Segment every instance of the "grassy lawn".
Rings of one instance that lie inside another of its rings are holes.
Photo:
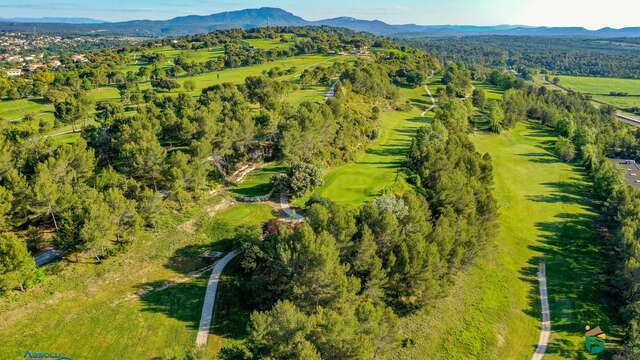
[[[329,89],[323,86],[313,86],[308,88],[296,90],[287,97],[287,101],[293,106],[297,106],[306,101],[315,102],[323,102],[327,93]]]
[[[21,121],[26,114],[32,113],[36,115],[36,119],[44,118],[54,120],[54,108],[52,104],[47,104],[41,99],[21,99],[19,100],[0,100],[0,118],[10,121]]]
[[[487,99],[490,100],[494,100],[498,101],[502,99],[502,97],[503,91],[498,88],[495,86],[482,83],[477,83],[473,85],[477,88],[485,90],[487,95]]]
[[[192,62],[204,63],[210,60],[216,59],[220,56],[224,55],[224,48],[222,47],[210,49],[199,49],[195,50],[179,49],[175,49],[169,46],[165,46],[154,50],[150,53],[162,54],[166,59],[159,65],[164,68],[168,68],[173,64],[173,60],[177,57],[180,56],[186,59],[187,61]],[[131,71],[136,72],[140,67],[147,66],[153,66],[149,64],[141,62],[137,62],[122,67],[118,70],[125,72]]]
[[[247,176],[243,182],[232,189],[232,193],[242,196],[259,196],[268,194],[271,190],[271,178],[276,175],[287,171],[286,166],[277,162],[265,164],[265,165],[253,171]]]
[[[244,41],[249,43],[252,47],[265,50],[286,47],[293,45],[293,42],[290,41],[286,42],[281,42],[280,39],[249,39]]]
[[[472,137],[479,151],[492,154],[495,175],[495,193],[500,209],[499,234],[486,252],[480,256],[473,265],[458,277],[448,296],[433,307],[403,320],[403,329],[416,343],[403,355],[412,358],[431,353],[431,359],[530,359],[538,340],[540,323],[540,310],[536,275],[538,263],[543,259],[547,265],[548,287],[552,318],[552,336],[546,359],[591,359],[584,350],[583,335],[585,325],[600,325],[610,334],[616,334],[615,322],[601,292],[602,287],[601,272],[605,262],[598,255],[598,237],[595,227],[594,205],[589,199],[589,186],[581,169],[558,161],[548,150],[555,138],[549,131],[537,124],[520,124],[510,132],[499,135],[481,133]]]
[[[640,106],[640,80],[634,79],[607,78],[591,77],[559,76],[561,86],[594,96],[593,98],[623,109]],[[630,96],[609,96],[610,92],[626,92]]]
[[[210,219],[204,220],[195,233],[182,230],[180,226],[188,217],[165,222],[166,229],[157,235],[148,234],[135,244],[129,253],[111,259],[100,265],[79,263],[70,265],[51,265],[46,270],[58,274],[48,276],[46,282],[26,293],[0,300],[0,359],[21,359],[26,350],[59,353],[75,359],[158,359],[181,358],[193,348],[209,272],[199,272],[210,264],[197,255],[210,250],[227,251],[237,225],[249,223],[259,224],[274,216],[268,206],[243,204],[232,207]],[[189,216],[197,216],[202,212],[192,212]]]
[[[431,102],[421,87],[416,89],[401,89],[401,96],[405,99],[418,106],[407,112],[391,111],[381,113],[380,134],[377,140],[354,161],[331,169],[326,173],[324,185],[315,191],[315,195],[328,198],[338,203],[354,206],[358,206],[380,195],[385,189],[389,189],[395,186],[404,186],[404,181],[401,169],[408,147],[417,128],[424,126],[431,117],[432,113],[428,114],[426,118],[421,116],[422,108]],[[309,196],[294,201],[298,205],[302,205]]]
[[[25,115],[32,113],[36,115],[36,119],[45,118],[54,120],[54,108],[53,104],[46,103],[44,99],[21,99],[19,100],[12,100],[0,101],[0,118],[11,121],[21,121]],[[90,90],[87,92],[88,96],[96,102],[110,100],[119,100],[120,96],[117,89],[108,87]]]

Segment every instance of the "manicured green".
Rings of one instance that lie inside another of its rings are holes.
[[[498,88],[492,85],[482,84],[484,83],[477,83],[479,84],[474,84],[475,87],[486,91],[488,101],[489,100],[494,100],[498,101],[502,99],[502,94],[503,92]]]
[[[0,101],[0,118],[11,121],[21,121],[25,115],[32,113],[36,115],[36,119],[43,118],[54,119],[54,107],[52,104],[46,103],[44,99],[23,99],[19,100],[8,100]],[[93,89],[87,92],[88,96],[97,102],[111,100],[119,100],[120,96],[117,89],[109,87]]]
[[[180,56],[191,62],[196,62],[203,63],[217,58],[224,55],[224,48],[220,47],[211,49],[199,49],[195,50],[183,49],[175,49],[169,46],[159,48],[149,52],[151,53],[162,54],[165,58],[160,65],[164,68],[168,68],[173,64],[173,60],[177,57]],[[136,71],[141,67],[150,65],[148,64],[140,62],[129,64],[119,69],[124,72],[132,71]],[[141,54],[135,54],[135,56],[139,56]]]
[[[108,260],[101,265],[81,262],[67,266],[51,266],[47,269],[60,274],[47,278],[45,283],[28,292],[0,300],[0,359],[21,359],[26,350],[59,353],[75,359],[126,359],[183,358],[194,346],[209,272],[198,272],[210,264],[197,255],[213,250],[228,251],[236,226],[249,223],[261,224],[273,216],[272,210],[265,205],[240,204],[220,213],[210,220],[202,220],[202,226],[194,225],[195,233],[185,230],[189,226],[179,225],[200,212],[190,212],[179,218],[164,219],[165,229],[157,235],[144,236],[124,255]],[[212,205],[223,199],[211,199]]]
[[[492,156],[495,180],[495,195],[500,206],[499,234],[471,267],[458,276],[448,296],[431,309],[425,310],[403,320],[403,330],[416,343],[405,352],[410,359],[430,353],[430,359],[530,359],[538,341],[541,318],[536,275],[538,263],[544,259],[547,265],[548,287],[552,318],[552,338],[546,359],[593,358],[584,351],[584,325],[601,325],[610,335],[616,331],[611,315],[613,308],[604,305],[603,281],[600,276],[605,262],[598,250],[599,238],[595,228],[596,209],[590,199],[589,184],[582,169],[559,161],[549,150],[556,136],[538,124],[524,122],[509,132],[498,135],[483,133],[474,135],[472,139],[480,152],[487,152]]]
[[[19,100],[0,100],[0,118],[9,121],[20,121],[28,114],[35,114],[37,119],[43,118],[54,119],[54,110],[53,105],[45,103],[42,99],[23,99]]]
[[[314,192],[314,195],[331,199],[338,203],[356,207],[378,196],[384,191],[395,186],[405,186],[402,168],[408,147],[417,128],[426,124],[432,113],[425,117],[421,117],[422,109],[431,102],[421,87],[416,89],[400,89],[403,100],[412,102],[415,106],[408,112],[390,111],[382,112],[380,122],[380,134],[373,144],[353,161],[328,170],[324,178],[325,184]],[[297,205],[301,205],[308,197],[296,200]]]
[[[563,87],[587,94],[592,95],[594,99],[607,103],[620,108],[640,107],[640,80],[636,79],[605,78],[593,77],[561,76],[557,76],[561,79],[559,85]],[[610,92],[621,92],[628,93],[630,96],[610,96]]]

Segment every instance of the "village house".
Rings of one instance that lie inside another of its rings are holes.
[[[6,74],[11,77],[22,76],[23,73],[21,69],[8,69],[4,71],[6,72]]]
[[[71,58],[74,62],[88,62],[88,60],[85,56],[80,54],[75,54],[77,55],[72,55]]]
[[[26,66],[26,70],[31,72],[37,70],[37,69],[45,67],[45,65],[40,63],[36,63],[34,64],[30,64]]]

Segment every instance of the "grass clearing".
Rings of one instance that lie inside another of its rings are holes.
[[[586,94],[592,95],[594,99],[604,102],[623,109],[628,109],[634,107],[640,107],[640,80],[636,79],[607,78],[595,77],[561,76],[557,76],[561,79],[559,84],[563,87]],[[610,92],[624,92],[629,94],[629,96],[610,96]]]
[[[323,102],[329,89],[328,87],[320,86],[313,86],[311,87],[297,90],[290,94],[287,98],[287,102],[292,106],[297,106],[306,101],[313,102]]]
[[[201,216],[206,205],[178,218],[167,219],[165,229],[157,235],[147,234],[128,253],[109,260],[100,265],[80,263],[68,265],[54,265],[47,267],[47,271],[59,273],[48,277],[45,283],[26,293],[0,300],[0,359],[21,358],[27,350],[59,353],[75,359],[150,359],[183,358],[194,346],[209,272],[197,273],[209,264],[198,255],[210,250],[227,251],[237,225],[248,223],[260,224],[274,216],[269,206],[253,204],[239,204],[203,222],[198,232],[192,233],[181,230],[179,224],[190,218]],[[209,201],[211,205],[223,199],[218,197]]]
[[[403,355],[412,358],[431,353],[431,359],[530,359],[538,340],[541,319],[536,274],[539,261],[544,260],[547,265],[548,288],[552,320],[552,335],[546,359],[595,359],[584,351],[583,336],[585,325],[600,325],[611,335],[617,331],[615,320],[602,293],[601,271],[605,260],[599,257],[594,204],[589,199],[589,185],[581,168],[560,162],[549,150],[556,138],[551,132],[537,123],[520,123],[512,131],[498,135],[483,133],[474,135],[472,139],[480,152],[488,152],[493,158],[496,192],[500,213],[500,230],[496,239],[471,267],[458,276],[448,296],[433,307],[403,320],[403,328],[407,336],[413,338],[416,344]]]
[[[257,49],[267,50],[271,49],[284,48],[288,48],[294,44],[292,41],[282,42],[278,39],[246,39],[248,40],[243,40],[253,47]]]
[[[233,193],[241,196],[260,196],[268,194],[271,190],[271,178],[278,174],[286,172],[287,169],[285,165],[278,162],[275,162],[266,164],[250,173],[241,184],[235,186],[232,190]]]

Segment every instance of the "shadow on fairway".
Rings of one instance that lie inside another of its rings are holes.
[[[529,195],[527,200],[557,205],[561,204],[574,208],[577,204],[581,209],[582,213],[559,213],[550,221],[539,222],[535,224],[540,240],[540,245],[529,247],[540,254],[529,260],[527,265],[520,270],[521,279],[531,283],[530,304],[527,314],[539,320],[541,317],[538,281],[537,277],[538,265],[542,260],[546,263],[549,298],[553,333],[567,333],[577,337],[583,337],[585,325],[603,327],[608,334],[615,334],[617,330],[614,300],[607,292],[607,270],[608,262],[605,253],[606,245],[597,231],[597,206],[591,199],[591,188],[582,170],[575,168],[577,175],[566,181],[545,183],[541,184],[550,190],[551,194]],[[579,359],[586,355],[582,344],[552,336],[547,353],[557,355],[562,358]],[[523,153],[531,162],[546,163],[551,157],[550,153]],[[542,130],[538,133],[530,133],[526,136],[545,136]],[[607,354],[604,358],[610,358],[612,354]]]
[[[538,163],[543,164],[554,164],[562,162],[559,159],[553,155],[546,152],[544,153],[533,153],[519,154],[519,155],[524,157],[528,157],[530,162]]]
[[[175,278],[145,283],[136,286],[139,299],[144,305],[142,311],[161,314],[182,322],[187,329],[198,330],[207,284],[215,261],[202,256],[214,252],[226,253],[233,247],[235,232],[227,225],[221,222],[207,225],[214,228],[217,234],[212,237],[217,241],[208,244],[192,245],[186,246],[177,250],[164,266],[176,272]],[[241,290],[238,282],[233,280],[238,272],[236,260],[226,268],[221,280],[211,332],[213,334],[227,338],[240,338],[246,334],[246,327],[250,310],[243,308],[243,302],[239,300],[241,296]]]

